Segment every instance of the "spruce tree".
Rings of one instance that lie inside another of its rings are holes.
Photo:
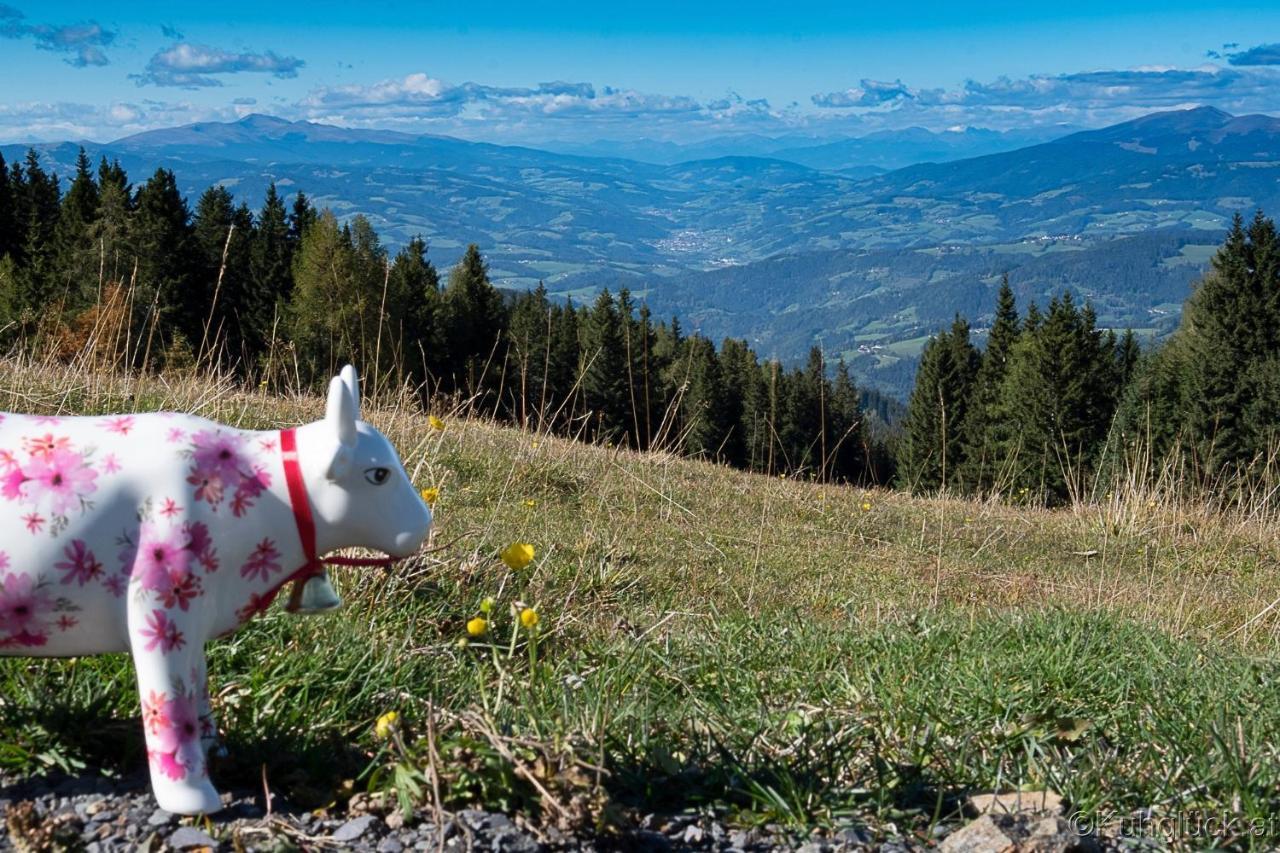
[[[417,384],[425,384],[430,378],[438,375],[442,361],[442,339],[439,327],[441,303],[439,276],[435,266],[427,259],[428,245],[420,236],[415,236],[394,256],[389,275],[386,313],[391,320],[399,322],[399,350],[407,375]]]
[[[686,453],[698,457],[717,460],[722,459],[722,448],[733,426],[729,417],[719,360],[713,344],[701,335],[695,335],[687,340],[687,378],[685,391],[681,398],[681,419],[683,426],[683,442]]]
[[[292,254],[294,246],[290,237],[289,223],[284,204],[273,181],[267,189],[263,205],[256,219],[250,251],[250,277],[252,284],[241,318],[243,336],[249,353],[260,354],[266,352],[277,329],[279,319],[284,316],[292,289]]]
[[[500,376],[501,361],[499,347],[506,320],[506,311],[501,296],[489,280],[488,267],[475,244],[471,244],[458,264],[451,272],[442,298],[442,316],[447,358],[445,379],[448,386],[472,394],[494,389]]]
[[[352,360],[359,346],[355,335],[356,321],[349,313],[353,261],[351,247],[332,212],[326,209],[318,217],[313,225],[306,229],[295,257],[293,299],[290,306],[290,325],[300,364],[308,381],[316,381],[334,375],[342,364]]]
[[[81,148],[78,156],[75,177],[62,200],[55,232],[56,254],[56,277],[67,297],[68,308],[75,310],[82,309],[92,302],[97,291],[101,257],[92,237],[92,225],[97,220],[100,195],[85,149]]]
[[[634,421],[630,405],[630,388],[627,379],[627,365],[623,323],[614,299],[606,288],[598,296],[587,317],[582,332],[582,356],[584,363],[582,378],[584,401],[592,417],[596,438],[612,441],[619,441],[633,430]]]
[[[11,183],[9,169],[1,152],[0,155],[0,259],[15,253],[18,246],[18,218],[17,203],[14,197],[14,189]]]
[[[931,339],[925,346],[904,423],[898,476],[905,485],[915,490],[930,490],[960,482],[956,471],[964,467],[962,443],[966,414],[980,357],[969,339],[969,325],[958,315],[950,330]]]
[[[868,434],[860,403],[860,395],[845,361],[842,357],[838,362],[835,377],[831,387],[829,412],[831,424],[830,432],[834,440],[835,448],[828,453],[831,459],[830,472],[831,478],[838,481],[861,482],[867,480],[868,454]]]
[[[1002,463],[1011,449],[1019,425],[1012,418],[1002,416],[999,410],[999,400],[1010,357],[1021,331],[1014,295],[1005,274],[997,298],[995,315],[975,379],[973,395],[965,422],[962,444],[963,465],[960,472],[960,481],[966,489],[984,493],[994,487]]]

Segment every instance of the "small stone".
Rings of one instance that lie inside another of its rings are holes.
[[[689,844],[696,844],[702,841],[704,834],[702,828],[695,824],[690,824],[685,830],[681,836],[684,843]]]
[[[490,815],[482,810],[472,809],[463,809],[457,813],[457,819],[461,821],[464,825],[473,830],[478,830],[484,827]]]
[[[337,842],[349,842],[358,839],[367,832],[376,819],[373,815],[366,815],[349,820],[343,824],[330,836],[330,840]]]
[[[636,833],[636,844],[635,849],[646,851],[666,851],[671,849],[671,842],[668,837],[658,832],[650,830],[641,830]]]
[[[404,846],[401,842],[394,838],[389,837],[382,840],[376,848],[377,853],[402,853]]]
[[[938,849],[943,853],[1001,853],[1015,849],[1015,842],[999,828],[989,815],[983,815],[943,840]]]
[[[356,815],[367,813],[382,815],[387,813],[393,809],[395,804],[390,792],[380,791],[378,792],[360,792],[353,795],[348,804],[349,814]]]
[[[173,821],[176,817],[172,814],[162,809],[157,809],[149,817],[147,823],[151,826],[162,826]]]
[[[730,836],[729,843],[731,847],[739,850],[743,850],[751,843],[751,839],[749,833],[741,830],[736,830]]]
[[[837,843],[849,846],[864,846],[872,844],[873,840],[873,836],[866,830],[858,827],[846,827],[837,832],[834,839]]]
[[[217,848],[218,842],[205,832],[194,827],[180,827],[167,838],[167,845],[174,850],[183,850],[200,847]]]
[[[966,802],[971,814],[980,816],[985,814],[1058,813],[1062,812],[1063,802],[1061,796],[1050,790],[1029,792],[1013,792],[1001,794],[988,793],[970,796]]]
[[[536,853],[539,847],[536,841],[517,830],[512,829],[499,832],[492,841],[492,849],[501,853]]]
[[[403,827],[405,820],[403,812],[397,809],[389,813],[385,816],[384,821],[390,830],[397,830]]]

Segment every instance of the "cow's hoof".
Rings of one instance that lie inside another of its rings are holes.
[[[158,805],[166,811],[176,814],[188,815],[211,814],[221,810],[222,804],[217,791],[207,779],[202,782],[189,785],[178,785],[172,784],[155,788],[154,792]]]

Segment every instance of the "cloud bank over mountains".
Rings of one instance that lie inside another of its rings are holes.
[[[338,83],[305,58],[262,46],[227,48],[187,40],[179,29],[168,23],[154,24],[170,42],[130,69],[124,48],[137,38],[93,21],[38,23],[13,6],[0,3],[0,38],[63,54],[64,61],[86,74],[113,75],[155,95],[135,98],[119,88],[115,102],[81,103],[43,99],[20,101],[25,87],[13,85],[9,101],[0,103],[0,142],[76,138],[105,140],[156,127],[207,120],[232,120],[253,111],[354,127],[378,127],[514,143],[638,138],[682,142],[743,134],[832,138],[914,126],[935,130],[978,126],[995,130],[1102,126],[1155,110],[1207,105],[1233,113],[1280,112],[1280,44],[1224,45],[1196,67],[1142,67],[964,80],[953,87],[917,86],[909,79],[864,79],[780,104],[732,91],[712,97],[572,80],[504,86],[442,80],[419,68],[378,80]],[[294,81],[293,87],[263,90],[275,81]]]

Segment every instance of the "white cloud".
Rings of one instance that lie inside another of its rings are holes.
[[[275,51],[234,53],[202,45],[179,42],[153,55],[142,73],[130,76],[141,86],[151,85],[192,89],[223,86],[222,80],[212,76],[243,73],[267,73],[278,78],[296,78],[299,69],[305,65],[304,61],[295,57],[278,55]]]

